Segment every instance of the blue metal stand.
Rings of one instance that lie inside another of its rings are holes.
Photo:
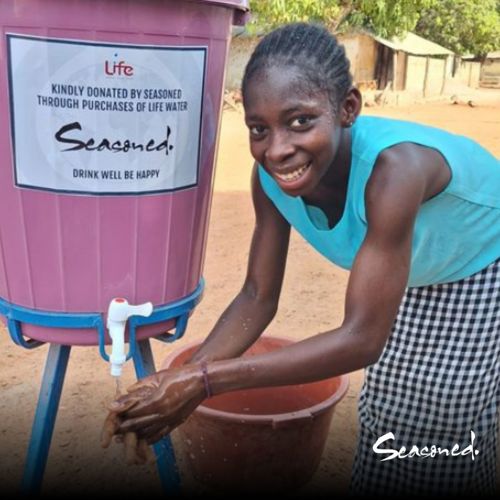
[[[23,494],[38,494],[41,488],[58,409],[71,349],[71,345],[50,344],[34,419],[21,488]],[[172,342],[182,337],[185,332],[189,315],[201,299],[205,282],[201,280],[195,291],[187,297],[179,301],[155,308],[150,317],[130,317],[129,322],[129,352],[126,359],[133,358],[137,379],[143,378],[155,372],[153,356],[149,339],[136,342],[136,331],[137,327],[176,319],[175,334],[167,333],[154,337],[164,342]],[[101,356],[108,362],[109,358],[105,350],[105,332],[102,314],[80,314],[56,313],[33,310],[12,304],[0,299],[0,314],[6,317],[10,336],[16,344],[28,349],[39,347],[42,342],[24,338],[22,331],[22,323],[55,328],[82,328],[97,329],[99,336],[99,347]],[[154,446],[159,474],[163,490],[169,494],[179,493],[180,479],[170,438],[166,437]]]
[[[33,424],[31,437],[28,449],[21,489],[22,494],[38,494],[41,486],[47,460],[54,427],[71,347],[51,344],[47,358]]]
[[[180,484],[180,478],[176,463],[175,455],[170,438],[167,436],[154,445],[154,448],[157,459],[157,467],[164,492],[177,492]],[[134,356],[134,362],[137,378],[141,379],[155,372],[154,362],[150,342],[148,340],[140,342]]]

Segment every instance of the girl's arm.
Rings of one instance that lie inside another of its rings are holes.
[[[285,385],[315,381],[359,369],[375,362],[381,354],[389,335],[408,280],[410,265],[412,236],[415,218],[422,202],[439,190],[440,176],[436,174],[436,168],[422,167],[422,161],[428,161],[427,154],[415,153],[415,147],[398,146],[381,154],[366,190],[367,234],[353,265],[347,289],[344,321],[340,327],[266,354],[216,361],[208,364],[208,378],[214,394],[247,388]],[[123,420],[118,432],[135,431],[150,442],[154,442],[180,424],[206,396],[200,365],[194,364],[179,370],[166,370],[150,377],[133,388],[131,394],[120,399],[116,408]]]
[[[285,385],[315,381],[360,369],[376,362],[384,349],[407,285],[410,269],[413,228],[418,211],[423,202],[439,193],[450,180],[450,172],[442,157],[434,150],[407,143],[386,150],[380,155],[366,189],[365,200],[367,223],[367,233],[355,260],[350,274],[346,295],[344,320],[340,327],[317,335],[270,353],[241,359],[216,362],[209,365],[208,370],[210,382],[216,394],[237,389],[266,386]]]
[[[252,176],[252,196],[256,221],[250,250],[246,276],[242,289],[219,318],[211,332],[188,363],[226,359],[238,356],[248,349],[264,331],[275,315],[277,308],[284,275],[290,235],[290,225],[282,216],[262,190],[258,176],[257,165],[254,165]]]

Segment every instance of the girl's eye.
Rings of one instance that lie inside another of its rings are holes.
[[[292,120],[291,125],[290,123],[291,128],[297,128],[301,129],[307,127],[311,122],[311,118],[307,116],[300,116]]]
[[[250,134],[253,136],[259,136],[263,134],[265,130],[265,129],[263,126],[259,125],[255,125],[249,127]]]

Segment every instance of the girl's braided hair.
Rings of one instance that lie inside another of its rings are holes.
[[[261,72],[275,66],[293,66],[299,70],[305,85],[309,86],[309,90],[315,91],[319,90],[326,91],[335,111],[346,96],[352,84],[352,78],[349,70],[350,64],[346,56],[344,48],[328,30],[320,26],[306,23],[292,23],[279,28],[266,35],[259,43],[253,53],[246,67],[242,83],[242,93],[244,99],[250,79]]]

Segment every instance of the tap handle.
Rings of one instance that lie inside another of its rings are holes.
[[[153,311],[153,304],[150,302],[148,302],[143,304],[132,306],[131,304],[129,307],[129,316],[135,315],[147,317],[151,315]]]
[[[109,303],[108,314],[108,321],[126,322],[129,317],[135,315],[146,316],[150,316],[153,310],[153,304],[150,302],[138,305],[130,305],[126,299],[122,298],[115,298]]]

